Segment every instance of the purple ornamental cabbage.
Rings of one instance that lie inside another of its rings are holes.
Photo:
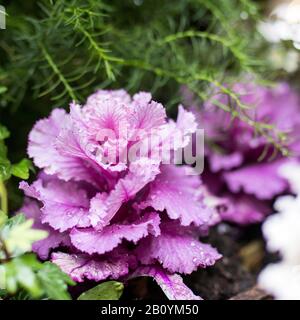
[[[270,147],[263,160],[258,162],[259,157],[269,144],[265,137],[255,133],[254,128],[237,118],[233,119],[229,113],[225,112],[211,102],[207,102],[200,108],[193,101],[193,97],[186,90],[185,94],[186,102],[190,104],[195,112],[200,127],[204,128],[206,141],[205,150],[209,166],[205,169],[203,177],[204,182],[214,194],[224,198],[227,203],[227,209],[222,212],[223,219],[241,224],[255,223],[263,220],[266,215],[272,212],[270,201],[277,195],[286,190],[288,184],[278,173],[278,168],[290,160],[278,154],[271,162],[271,155],[274,149]],[[246,111],[248,117],[257,121],[273,125],[278,130],[288,135],[287,145],[294,155],[299,155],[300,147],[300,118],[299,113],[300,109],[299,96],[286,84],[282,83],[272,89],[252,84],[236,84],[232,88],[244,104],[253,107]],[[232,102],[227,95],[218,93],[212,98],[229,107]]]
[[[48,238],[34,243],[33,250],[43,259],[49,258],[77,282],[82,282],[86,279],[97,281],[108,279],[126,280],[140,276],[152,276],[170,299],[200,299],[187,288],[178,274],[189,274],[198,269],[213,265],[221,256],[215,249],[208,244],[202,243],[197,239],[219,220],[218,212],[209,204],[211,199],[197,175],[188,175],[189,167],[163,163],[162,141],[151,144],[151,151],[128,161],[125,156],[129,147],[147,144],[151,131],[163,138],[163,143],[172,145],[174,151],[187,145],[190,140],[190,136],[197,128],[194,115],[186,111],[180,105],[177,121],[167,120],[164,106],[152,100],[149,93],[138,93],[131,98],[124,90],[110,91],[100,90],[88,98],[87,103],[83,106],[71,103],[70,114],[61,109],[55,109],[49,118],[38,121],[30,133],[28,151],[36,166],[41,169],[37,180],[30,185],[23,181],[20,186],[27,196],[22,211],[29,217],[34,219],[36,228],[47,230],[49,234]],[[181,134],[182,139],[176,140],[177,132]]]

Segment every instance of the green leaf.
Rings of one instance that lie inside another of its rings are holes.
[[[10,135],[9,131],[8,130],[5,126],[0,125],[0,140],[3,140],[9,137]],[[0,88],[0,94],[1,92],[1,86]]]
[[[11,164],[9,160],[7,158],[7,148],[3,140],[9,137],[10,134],[6,127],[5,127],[0,124],[0,180],[4,181],[9,179],[11,175]]]
[[[32,297],[37,298],[41,296],[43,292],[41,288],[38,280],[34,271],[34,268],[40,267],[41,263],[37,261],[35,255],[30,254],[17,257],[6,263],[2,265],[5,269],[4,274],[4,287],[9,293],[14,294],[16,293],[19,287],[23,288],[30,293]]]
[[[8,90],[7,87],[1,86],[0,87],[0,95],[4,93]]]
[[[10,161],[4,158],[0,157],[0,180],[4,181],[9,179],[11,175],[11,165]],[[0,148],[1,150],[1,145]]]
[[[69,277],[69,276],[62,272],[58,266],[49,262],[42,263],[38,261],[34,254],[26,254],[15,258],[1,265],[0,266],[1,284],[0,289],[6,290],[9,294],[16,294],[16,292],[20,292],[20,289],[27,291],[23,293],[24,298],[28,299],[25,294],[28,292],[32,297],[37,298],[43,297],[58,300],[70,300],[71,298],[67,290],[69,285],[76,285]]]
[[[29,178],[29,170],[31,169],[33,170],[32,162],[31,161],[27,159],[24,159],[19,162],[20,163],[14,164],[12,165],[11,170],[12,175],[13,175],[22,179],[26,179],[25,180]]]
[[[114,281],[109,281],[98,285],[95,287],[81,294],[78,298],[78,300],[119,300],[123,292],[124,286],[122,283]]]
[[[7,291],[3,289],[1,289],[1,283],[0,285],[0,297],[5,297],[7,295]],[[1,273],[0,275],[1,277]]]
[[[43,268],[38,271],[37,275],[46,296],[51,299],[56,300],[70,300],[71,298],[67,290],[69,285],[76,285],[69,277],[69,276],[62,272],[59,267],[52,263],[47,262],[43,264]]]
[[[31,300],[32,298],[29,293],[25,290],[23,289],[19,289],[14,296],[10,297],[10,300]]]
[[[6,227],[10,228],[17,225],[21,224],[26,221],[26,218],[24,214],[20,213],[21,214],[18,214],[8,219],[6,223]]]
[[[1,209],[0,211],[0,228],[4,223],[5,225],[5,223],[7,220],[7,216]]]
[[[5,291],[5,286],[6,288],[5,281],[5,267],[2,265],[0,265],[0,291]],[[1,297],[1,293],[0,295]]]
[[[7,159],[7,149],[6,145],[5,145],[3,140],[0,139],[0,159]]]
[[[18,254],[30,251],[33,243],[37,241],[45,238],[49,234],[43,230],[38,230],[32,229],[33,219],[29,219],[22,223],[17,225],[15,225],[5,232],[3,232],[2,238],[7,250],[11,254]]]

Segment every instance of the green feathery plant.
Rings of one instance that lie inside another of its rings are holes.
[[[255,30],[256,21],[259,15],[259,8],[253,0],[181,0],[177,1],[159,0],[128,0],[124,1],[86,0],[44,0],[23,2],[17,0],[7,7],[7,30],[1,31],[0,48],[1,59],[0,78],[6,91],[1,97],[0,104],[12,111],[22,104],[24,108],[35,111],[36,116],[48,113],[51,106],[65,106],[72,100],[82,102],[88,94],[96,88],[118,88],[123,87],[132,92],[140,90],[150,90],[157,99],[167,102],[170,112],[180,99],[180,87],[184,85],[192,91],[202,100],[208,100],[212,85],[231,97],[236,102],[237,108],[223,108],[228,112],[255,127],[258,133],[264,135],[281,153],[285,153],[283,133],[274,133],[275,128],[254,121],[248,118],[243,110],[249,107],[242,104],[236,94],[221,84],[232,77],[236,82],[241,75],[248,73],[259,76],[265,67],[259,59],[260,52],[255,45],[258,36]]]

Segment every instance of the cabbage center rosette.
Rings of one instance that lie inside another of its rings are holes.
[[[197,130],[195,117],[180,106],[177,121],[168,120],[163,106],[152,99],[149,93],[140,93],[130,97],[124,90],[108,91],[100,90],[88,98],[84,107],[71,103],[70,114],[61,109],[55,109],[49,118],[38,121],[30,133],[28,151],[36,166],[41,169],[37,180],[30,185],[23,181],[20,186],[27,196],[22,211],[29,217],[34,218],[36,228],[48,230],[48,238],[35,243],[33,249],[43,259],[49,258],[76,281],[81,282],[87,279],[97,281],[108,279],[128,279],[134,277],[147,275],[154,278],[170,299],[199,299],[184,284],[178,273],[189,274],[199,268],[213,265],[221,256],[214,248],[199,241],[199,236],[207,232],[210,226],[216,223],[219,219],[217,211],[210,205],[211,199],[198,176],[188,174],[191,167],[166,164],[167,157],[172,158],[177,149],[183,148],[190,142],[191,134]],[[153,135],[160,138],[153,141]],[[127,156],[134,149],[133,156]]]

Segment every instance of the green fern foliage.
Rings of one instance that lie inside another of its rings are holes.
[[[248,107],[241,104],[237,95],[222,84],[237,80],[246,73],[255,75],[258,80],[265,68],[260,57],[259,41],[256,29],[256,22],[259,16],[259,8],[253,0],[180,0],[176,1],[162,0],[54,0],[24,1],[16,0],[7,7],[7,30],[1,31],[0,46],[1,63],[0,72],[1,86],[6,90],[0,96],[0,117],[8,107],[12,112],[21,106],[34,113],[37,117],[48,113],[50,108],[58,106],[66,107],[71,100],[82,102],[95,88],[125,88],[131,92],[142,90],[151,91],[154,96],[166,104],[171,114],[174,107],[180,99],[180,88],[185,85],[202,100],[209,99],[212,86],[231,97],[237,108],[224,108],[234,117],[238,117],[256,128],[259,134],[265,135],[281,152],[285,151],[282,146],[280,133],[274,138],[274,129],[246,118],[243,110]]]
[[[149,90],[158,95],[167,88],[174,94],[179,85],[184,84],[195,87],[195,82],[201,93],[204,86],[216,80],[220,81],[225,73],[256,72],[259,62],[251,50],[252,33],[248,26],[254,23],[258,10],[252,1],[184,0],[175,1],[161,0],[135,0],[115,1],[93,0],[84,1],[80,0],[43,0],[38,2],[30,0],[25,2],[16,0],[7,9],[9,15],[7,30],[1,33],[1,57],[4,56],[1,75],[4,83],[9,89],[1,105],[20,104],[25,94],[30,94],[36,99],[45,97],[61,105],[71,100],[83,100],[93,87],[125,87],[132,91],[143,89]],[[23,15],[27,9],[30,15]],[[7,77],[13,73],[16,78]]]

